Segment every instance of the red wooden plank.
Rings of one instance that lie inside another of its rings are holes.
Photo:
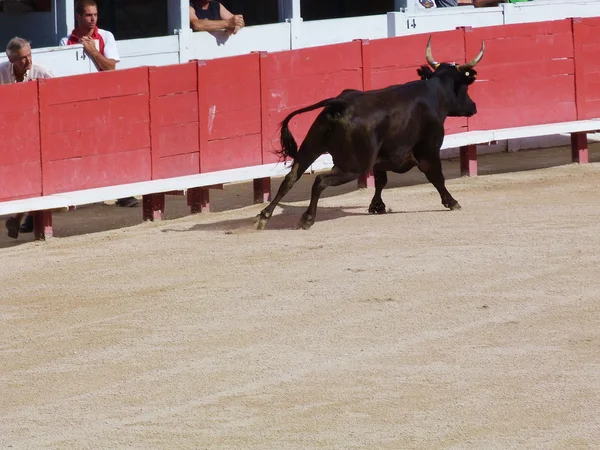
[[[598,34],[600,26],[600,19],[596,17],[590,17],[592,18],[575,19],[573,20],[578,20],[581,25],[581,29],[579,30],[581,37],[584,42],[591,42],[598,41]]]
[[[103,154],[116,153],[150,147],[150,137],[148,123],[124,121],[120,123],[95,127],[89,129],[68,131],[63,133],[49,134],[46,141],[47,161]]]
[[[9,113],[16,113],[30,111],[38,112],[38,85],[37,80],[33,82],[21,83],[16,83],[4,85],[0,85],[0,114]]]
[[[279,110],[290,107],[296,109],[319,101],[329,97],[334,97],[338,95],[345,89],[362,89],[362,75],[361,70],[357,70],[338,72],[324,75],[320,74],[307,75],[301,78],[294,78],[282,80],[271,80],[271,97],[269,103],[269,110]]]
[[[445,134],[450,135],[448,134],[453,134],[461,132],[465,132],[468,131],[467,126],[468,126],[467,122],[467,118],[461,117],[448,117],[445,122],[444,127],[445,125]]]
[[[153,67],[149,69],[152,74],[154,86],[153,94],[157,96],[164,96],[178,93],[193,92],[197,92],[197,79],[196,62],[178,64],[159,67]]]
[[[485,40],[486,51],[482,63],[482,67],[492,66],[495,64],[502,64],[518,62],[530,62],[533,64],[538,61],[542,61],[559,58],[573,58],[573,45],[570,31],[559,34],[542,35],[534,37],[530,36],[508,37],[500,36],[495,39],[489,39]],[[478,52],[481,46],[481,39],[474,38],[469,40],[470,44],[467,48],[467,54],[475,56]]]
[[[362,74],[361,72],[362,80],[362,90],[365,91],[372,89],[372,47],[369,40],[357,40],[361,45],[361,62]]]
[[[260,118],[260,109],[257,107],[250,110],[242,110],[222,112],[215,107],[214,111],[209,109],[209,140],[224,139],[229,137],[259,133],[261,125]]]
[[[301,77],[314,74],[325,74],[336,71],[361,68],[361,56],[360,43],[356,42],[347,43],[289,51],[273,53],[268,60],[268,66],[269,75],[271,80],[283,79],[294,77]]]
[[[168,156],[178,155],[192,153],[199,153],[198,140],[198,124],[195,122],[190,122],[168,127],[162,127],[158,129],[156,146],[153,150],[158,158],[162,158]],[[198,173],[198,167],[196,167],[194,173]]]
[[[478,110],[489,108],[499,108],[511,106],[520,106],[525,109],[562,102],[575,102],[574,89],[575,84],[573,75],[566,75],[554,77],[522,80],[516,84],[513,80],[501,80],[490,82],[477,82],[468,90],[471,96],[478,106]]]
[[[36,109],[17,111],[12,112],[0,113],[0,136],[2,136],[2,144],[13,140],[30,139],[39,136],[39,125],[38,121],[39,117],[39,113]]]
[[[478,105],[478,113],[469,120],[469,130],[484,130],[542,124],[575,120],[576,112],[575,102],[569,102],[567,103],[555,103],[527,108],[520,105],[502,108],[480,108]]]
[[[148,93],[148,67],[95,73],[83,76],[79,75],[39,80],[40,85],[48,91],[44,97],[45,105],[51,105],[67,103],[80,102],[105,98],[127,96]]]
[[[407,68],[385,68],[377,69],[372,72],[372,85],[373,89],[378,89],[387,87],[392,85],[401,84],[420,79],[417,73],[417,67],[409,67]]]
[[[157,123],[160,127],[192,122],[198,122],[198,99],[197,92],[190,92],[179,94],[159,97],[157,101],[157,111],[155,115]]]
[[[600,73],[600,42],[595,42],[591,44],[582,43],[580,55],[585,64],[585,68],[586,72],[593,73]],[[600,33],[600,28],[597,32]]]
[[[24,137],[24,139],[13,139],[9,141],[4,141],[0,146],[0,166],[7,166],[30,162],[36,162],[39,164],[41,160],[40,147],[40,141],[38,136],[31,138]]]
[[[372,65],[374,69],[385,68],[414,68],[426,64],[425,51],[429,33],[421,34],[386,39],[372,40]],[[465,59],[464,39],[462,29],[449,31],[432,33],[432,52],[435,59],[440,62],[450,62],[463,63]]]
[[[269,145],[271,141],[268,135],[271,128],[269,121],[269,113],[268,108],[271,91],[270,78],[268,70],[269,64],[267,60],[270,56],[265,52],[260,52],[259,55],[260,83],[260,97],[261,101],[260,105],[261,123],[261,133],[262,163],[264,164],[273,156],[270,154],[266,154]]]
[[[586,73],[586,77],[583,85],[584,91],[586,93],[585,102],[591,102],[600,99],[600,76],[594,75],[595,74]]]
[[[5,201],[30,197],[40,196],[42,192],[41,165],[39,161],[23,162],[11,165],[0,166],[0,201]]]
[[[108,98],[92,101],[86,101],[49,106],[45,108],[46,114],[46,125],[48,133],[54,133],[93,128],[106,125],[117,124],[124,122],[149,122],[149,99],[148,94],[140,94],[121,97]]]
[[[261,134],[242,136],[229,139],[212,141],[208,142],[206,151],[202,155],[201,167],[203,173],[214,171],[257,165],[262,164],[262,155]]]
[[[141,149],[128,152],[96,155],[87,157],[45,162],[44,175],[44,195],[86,189],[150,180],[151,176],[151,160],[150,149]]]
[[[260,132],[260,109],[261,105],[260,76],[260,66],[259,55],[255,53],[238,57],[211,60],[207,66],[208,70],[204,78],[205,82],[209,87],[206,91],[206,100],[207,104],[209,140],[221,139]]]
[[[157,162],[153,172],[153,179],[158,179],[197,174],[199,171],[199,152],[195,152],[191,153],[170,156],[166,157],[161,157]]]
[[[502,80],[517,84],[522,82],[522,80],[528,80],[563,75],[571,75],[575,73],[575,63],[573,58],[559,59],[541,61],[533,63],[528,61],[522,62],[508,62],[501,64],[490,64],[484,65],[482,61],[481,67],[477,66],[478,76],[478,82],[494,80]],[[518,79],[515,79],[515,74],[518,74]]]
[[[251,77],[258,76],[259,68],[259,56],[256,52],[250,54],[209,60],[207,73],[203,75],[203,79],[211,88],[212,82],[216,82],[222,85],[228,85],[241,82],[240,72],[253,75]]]
[[[206,86],[205,82],[208,72],[208,68],[205,61],[198,61],[197,65],[198,95],[198,126],[199,130],[198,137],[198,146],[200,150],[199,169],[200,174],[203,170],[204,159],[208,149],[208,124],[209,118],[207,113],[208,109],[207,94],[208,87]]]

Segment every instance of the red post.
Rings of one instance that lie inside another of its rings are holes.
[[[202,162],[205,155],[208,144],[209,133],[208,124],[208,106],[206,81],[207,66],[206,61],[202,60],[197,62],[197,85],[198,107],[198,123],[199,131],[198,135],[199,141],[198,145],[199,151],[199,173],[202,173]]]
[[[460,162],[461,176],[477,176],[477,145],[468,145],[460,147]]]
[[[40,153],[41,175],[42,186],[41,187],[41,194],[45,196],[48,192],[46,187],[48,166],[47,161],[47,141],[48,137],[46,113],[47,115],[47,99],[46,95],[48,88],[44,79],[40,79],[35,82],[38,83],[38,97],[39,119],[39,125]]]
[[[187,190],[187,203],[190,208],[191,214],[206,212],[210,212],[210,204],[209,199],[210,197],[208,188],[192,188]]]
[[[52,219],[52,211],[48,210],[44,210],[42,211],[37,211],[33,212],[34,222],[34,236],[36,240],[45,240],[53,236]]]
[[[256,204],[267,202],[271,200],[271,178],[261,178],[253,180],[254,202]]]
[[[162,220],[164,216],[165,206],[165,193],[159,193],[157,194],[148,194],[143,196],[143,220],[146,221]]]
[[[369,40],[354,40],[361,44],[362,76],[362,85],[363,91],[372,90],[372,70],[371,49]],[[357,181],[357,186],[359,189],[370,188],[374,188],[374,179],[373,172],[371,171],[360,176]]]
[[[587,135],[584,131],[579,133],[571,133],[571,143],[572,161],[579,163],[584,164],[589,162],[588,148]]]
[[[586,97],[586,76],[585,72],[586,68],[586,62],[584,56],[584,46],[585,42],[584,37],[584,31],[585,25],[581,18],[572,18],[572,31],[574,55],[575,96],[577,116],[577,120],[581,120],[589,118],[587,112]]]
[[[156,86],[156,74],[157,68],[150,67],[148,73],[149,106],[149,121],[151,164],[151,179],[155,179],[156,169],[159,160],[158,153],[158,139],[159,135],[158,110],[158,96]]]

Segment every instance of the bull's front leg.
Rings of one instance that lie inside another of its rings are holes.
[[[368,210],[370,214],[386,214],[386,206],[381,197],[382,192],[388,181],[387,176],[387,172],[382,170],[374,170],[375,193],[372,200]]]

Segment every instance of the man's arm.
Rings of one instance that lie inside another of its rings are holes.
[[[196,16],[194,8],[191,5],[189,9],[190,19],[190,26],[193,31],[217,31],[225,29],[234,25],[230,24],[230,20],[226,20],[222,18],[221,20],[210,20],[200,19]]]
[[[96,48],[94,40],[88,36],[83,36],[80,40],[85,50],[88,54],[94,61],[97,67],[100,71],[115,70],[117,61],[113,59],[103,56]]]
[[[245,23],[242,15],[234,15],[228,10],[220,2],[220,15],[221,19],[227,20],[231,23],[232,21],[235,25],[233,27],[231,26],[228,27],[228,31],[232,34],[236,34],[241,28],[245,26]]]
[[[473,0],[473,4],[477,7],[497,6],[500,3],[504,3],[507,1],[503,0]]]

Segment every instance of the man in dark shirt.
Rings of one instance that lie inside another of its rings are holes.
[[[212,0],[191,0],[189,9],[190,19],[190,26],[193,31],[214,31],[225,30],[231,34],[236,34],[245,24],[242,15],[234,15],[229,11],[219,2]]]

